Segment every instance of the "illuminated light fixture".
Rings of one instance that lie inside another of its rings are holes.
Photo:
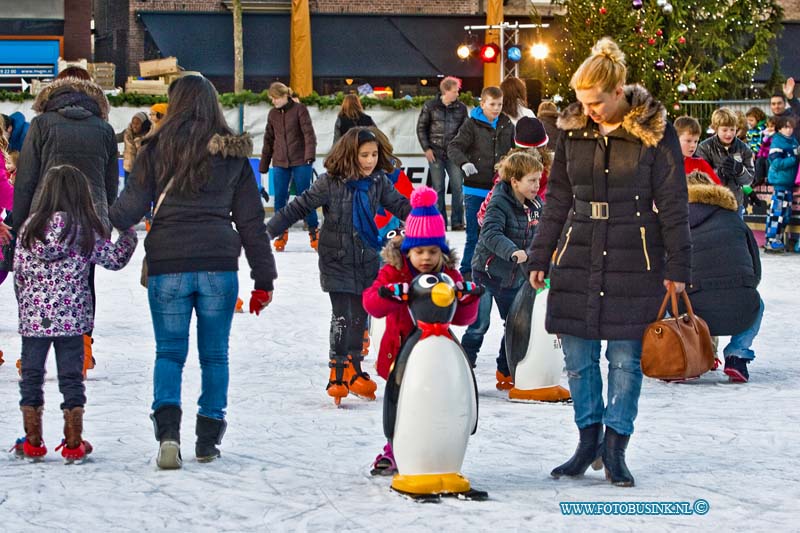
[[[507,49],[506,55],[508,59],[513,62],[517,62],[521,61],[522,57],[522,49],[520,45],[514,44]]]
[[[546,58],[549,54],[549,48],[546,44],[542,43],[536,43],[530,47],[530,52],[533,58],[537,60],[542,60]]]
[[[488,43],[481,47],[479,55],[481,60],[485,63],[493,63],[497,62],[498,56],[500,55],[500,51],[499,46],[493,43]]]
[[[465,44],[461,44],[457,49],[457,55],[461,60],[465,60],[469,58],[471,54],[471,50],[469,45]]]

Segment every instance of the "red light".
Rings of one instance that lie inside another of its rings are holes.
[[[489,43],[481,47],[480,52],[480,57],[483,62],[488,63],[492,63],[496,62],[500,53],[500,49],[497,45],[493,43]]]

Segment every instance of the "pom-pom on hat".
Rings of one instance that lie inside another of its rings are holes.
[[[526,148],[536,148],[545,146],[550,141],[543,125],[538,119],[530,117],[522,117],[517,121],[515,132],[515,143],[517,147]]]
[[[414,189],[410,200],[412,209],[405,222],[405,237],[401,246],[401,252],[406,253],[412,248],[422,246],[437,246],[447,255],[450,251],[445,236],[445,223],[436,206],[438,199],[436,191],[429,187],[424,186]]]

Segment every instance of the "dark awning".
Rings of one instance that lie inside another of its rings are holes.
[[[473,17],[373,16],[315,15],[311,17],[312,37],[313,76],[318,77],[434,77],[438,75],[455,75],[461,77],[481,77],[484,70],[477,60],[462,62],[456,57],[455,50],[464,38],[463,26],[482,20]],[[141,12],[141,18],[163,56],[176,56],[180,65],[187,70],[197,70],[209,76],[233,76],[232,18],[230,14],[153,13]],[[285,77],[289,75],[290,17],[285,14],[253,14],[243,14],[243,33],[246,76]]]
[[[784,76],[792,76],[796,77],[800,76],[800,23],[793,23],[785,22],[783,25],[783,31],[777,42],[777,51],[779,59],[779,66]],[[769,80],[772,73],[773,66],[770,62],[760,66],[753,79],[758,82],[765,82]]]

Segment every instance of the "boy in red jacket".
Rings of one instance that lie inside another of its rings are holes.
[[[406,220],[405,237],[395,237],[383,248],[382,255],[385,262],[372,286],[363,293],[362,299],[363,307],[371,316],[379,318],[386,317],[386,330],[381,340],[376,367],[378,375],[387,379],[403,343],[414,327],[405,298],[409,285],[418,274],[442,271],[451,277],[458,287],[459,303],[451,324],[465,326],[470,324],[476,319],[480,297],[469,293],[474,285],[464,281],[457,268],[457,256],[450,250],[446,241],[444,220],[436,208],[437,194],[433,189],[424,186],[416,189],[411,196],[412,211]],[[373,466],[373,474],[390,475],[396,471],[391,444],[387,443],[382,453],[378,455]],[[388,298],[382,296],[381,292],[393,295]]]
[[[674,126],[678,134],[684,161],[685,172],[687,176],[693,171],[697,170],[706,174],[718,185],[721,185],[721,181],[707,161],[699,157],[695,157],[694,154],[697,148],[701,132],[701,128],[699,122],[692,117],[687,116],[683,116],[675,119]]]

